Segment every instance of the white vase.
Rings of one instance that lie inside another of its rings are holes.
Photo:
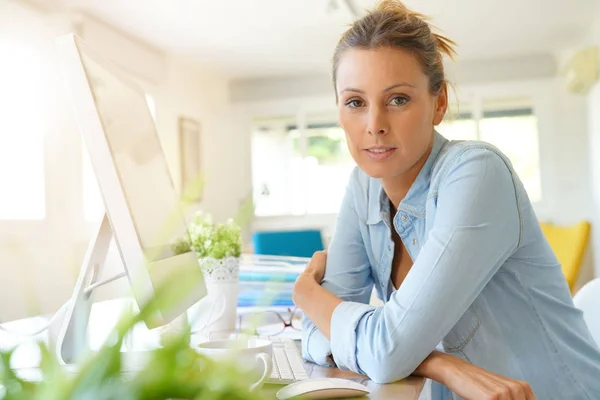
[[[209,257],[199,259],[207,290],[207,296],[188,310],[188,318],[192,326],[192,331],[198,331],[207,339],[214,339],[227,336],[235,331],[239,281],[239,270],[240,260],[236,257],[229,257],[222,259],[217,259]]]

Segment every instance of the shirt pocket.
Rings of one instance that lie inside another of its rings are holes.
[[[462,352],[465,347],[474,337],[481,324],[480,319],[471,306],[463,315],[442,341],[445,352],[453,353]]]

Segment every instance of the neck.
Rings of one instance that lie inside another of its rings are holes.
[[[394,209],[394,213],[398,208],[400,203],[405,197],[427,160],[432,150],[432,146],[430,146],[420,159],[408,170],[401,174],[393,177],[383,178],[381,180],[383,188],[391,203]]]

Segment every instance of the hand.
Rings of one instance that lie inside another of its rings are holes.
[[[323,279],[326,267],[327,255],[327,251],[319,251],[315,253],[305,269],[296,280],[292,294],[292,299],[297,307],[301,309],[305,315],[309,318],[326,338],[330,340],[330,328],[332,316],[335,309],[343,301],[327,290],[320,285]]]
[[[302,308],[303,299],[310,298],[315,286],[319,286],[323,279],[325,271],[326,261],[327,255],[326,251],[316,251],[313,255],[304,271],[298,277],[295,282],[292,294],[292,299],[296,306]]]
[[[327,257],[327,250],[319,251],[314,253],[311,259],[303,273],[312,277],[319,284],[322,282],[325,272]]]
[[[485,370],[469,363],[457,357],[447,355],[446,359],[452,364],[442,382],[457,395],[468,400],[535,400],[535,396],[531,388],[528,383],[508,378]]]

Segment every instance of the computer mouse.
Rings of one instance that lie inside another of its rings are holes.
[[[306,399],[326,399],[356,397],[367,395],[371,392],[366,386],[348,379],[332,378],[320,378],[316,379],[310,379],[298,381],[288,385],[279,390],[276,394],[277,399],[282,400],[295,398],[301,396]]]

